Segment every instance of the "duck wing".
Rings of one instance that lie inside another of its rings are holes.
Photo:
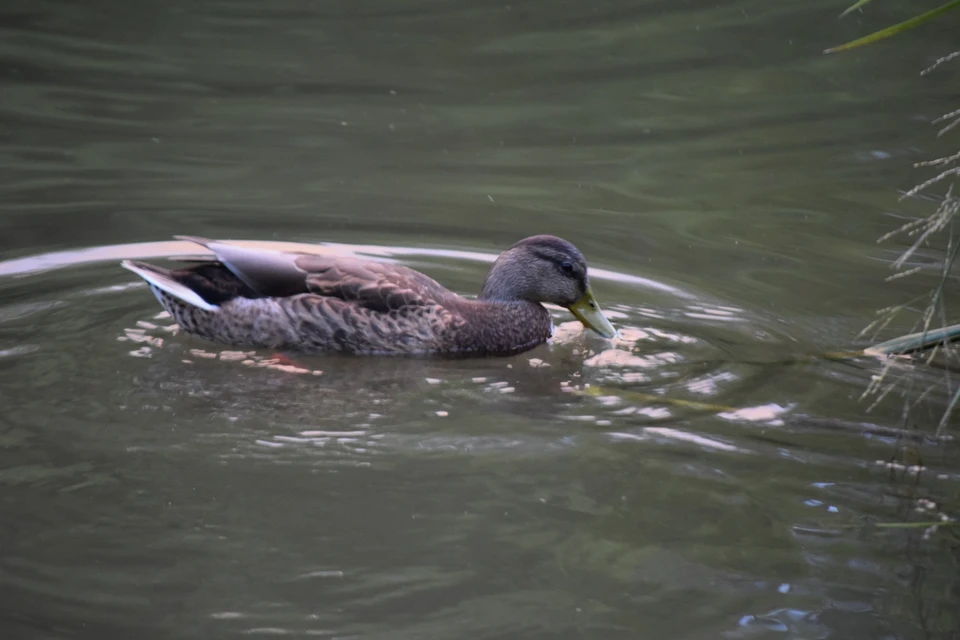
[[[305,255],[297,258],[296,265],[307,273],[306,284],[310,292],[325,297],[336,298],[357,304],[372,311],[384,313],[405,307],[438,305],[452,293],[424,274],[403,266],[352,258]]]
[[[261,296],[281,298],[310,293],[327,298],[336,298],[382,314],[404,307],[440,305],[444,299],[453,294],[428,276],[404,266],[350,257],[328,256],[250,248],[204,238],[176,236],[180,239],[198,243],[213,252],[219,262],[245,284]]]
[[[174,236],[178,239],[195,243],[207,248],[215,254],[217,261],[251,289],[263,297],[287,297],[308,292],[305,281],[306,274],[296,266],[296,259],[300,254],[244,247],[227,242],[191,236]]]

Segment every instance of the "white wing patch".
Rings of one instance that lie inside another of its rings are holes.
[[[135,273],[151,285],[175,297],[192,306],[208,311],[216,311],[220,307],[207,302],[194,291],[183,285],[158,273],[139,267],[127,261],[122,261],[121,266]]]

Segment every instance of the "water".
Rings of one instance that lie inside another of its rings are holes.
[[[806,356],[865,346],[857,334],[879,308],[905,301],[936,280],[932,269],[910,280],[883,282],[903,242],[876,244],[876,238],[932,205],[895,198],[926,175],[909,166],[952,149],[926,122],[957,106],[943,74],[920,78],[917,72],[956,47],[946,22],[843,57],[819,51],[910,15],[894,2],[838,22],[835,2],[361,2],[32,2],[5,3],[0,38],[2,169],[0,192],[0,612],[5,638],[208,638],[280,634],[342,638],[957,638],[958,552],[942,534],[925,541],[922,529],[878,529],[869,523],[916,521],[917,498],[955,498],[960,471],[954,445],[926,442],[908,448],[928,468],[919,480],[876,464],[896,455],[901,403],[893,397],[868,414],[860,395],[879,365],[867,358],[836,361]],[[613,344],[579,332],[560,311],[555,343],[514,358],[460,361],[305,358],[310,376],[243,364],[218,348],[175,332],[146,289],[116,262],[183,252],[173,233],[301,243],[408,263],[462,293],[477,293],[490,259],[517,238],[551,232],[575,241],[594,270],[594,290],[624,337]],[[912,415],[927,424],[946,406],[942,389]],[[911,327],[907,316],[884,332],[889,338]]]

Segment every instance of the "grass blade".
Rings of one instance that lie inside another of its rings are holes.
[[[872,1],[873,0],[858,0],[856,2],[841,13],[840,18],[842,18]]]
[[[941,527],[959,524],[955,521],[947,521],[923,522],[899,522],[875,523],[874,526],[882,528],[925,528],[933,526]]]
[[[934,9],[897,24],[852,41],[824,50],[825,54],[845,51],[860,47],[892,36],[920,25],[950,10],[960,7],[960,0],[950,0],[950,1]]]
[[[945,342],[952,342],[960,340],[960,324],[932,330],[927,330],[895,338],[872,346],[865,350],[866,356],[885,355],[883,356],[906,354],[931,348]]]
[[[936,432],[939,436],[949,423],[949,418],[960,401],[960,387],[958,387],[944,413]]]

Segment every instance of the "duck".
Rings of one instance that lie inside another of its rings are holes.
[[[173,236],[204,247],[214,255],[185,259],[193,264],[172,270],[136,260],[123,260],[120,265],[143,279],[164,309],[186,333],[215,343],[312,354],[498,356],[522,353],[547,341],[554,331],[551,315],[544,302],[565,308],[588,329],[608,340],[619,335],[604,315],[591,289],[585,257],[572,243],[553,235],[536,235],[519,240],[496,257],[476,298],[459,295],[421,272],[402,265],[350,256],[336,256],[243,246],[233,241],[187,236]]]

